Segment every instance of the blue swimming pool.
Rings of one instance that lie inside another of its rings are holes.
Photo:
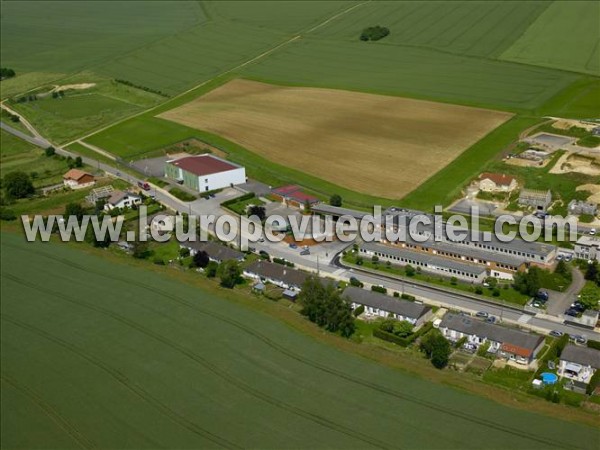
[[[541,374],[541,378],[544,384],[549,385],[555,384],[558,380],[558,376],[556,374],[548,372],[545,372]]]

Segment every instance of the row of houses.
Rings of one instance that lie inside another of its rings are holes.
[[[409,223],[415,216],[428,216],[419,211],[393,207],[383,212],[380,225],[382,237],[380,242],[372,243],[364,243],[359,246],[359,252],[364,256],[376,256],[384,261],[400,265],[412,265],[424,271],[477,283],[482,282],[488,276],[511,280],[516,272],[527,270],[531,264],[547,269],[552,267],[556,259],[558,248],[551,244],[536,242],[528,242],[517,239],[505,243],[493,235],[469,232],[463,234],[460,239],[451,239],[453,232],[462,231],[457,228],[452,229],[444,222],[436,223],[430,214],[431,225],[420,224],[414,229],[409,230]],[[363,218],[367,213],[320,204],[312,208],[314,213],[331,216],[337,218],[343,215],[349,215],[357,219]]]
[[[452,342],[456,342],[466,337],[466,344],[476,348],[484,344],[489,344],[488,352],[510,361],[526,365],[530,364],[536,357],[544,345],[544,337],[539,335],[505,327],[497,324],[488,323],[469,316],[447,313],[439,325],[439,329],[446,338]]]

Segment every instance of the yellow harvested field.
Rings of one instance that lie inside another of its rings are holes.
[[[511,117],[510,113],[419,100],[330,89],[298,87],[285,87],[238,79],[230,82],[185,105],[163,113],[159,117],[222,136],[276,163],[291,167],[352,190],[388,198],[401,198],[449,163],[470,146]]]

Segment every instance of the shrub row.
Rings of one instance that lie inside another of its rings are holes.
[[[226,207],[230,205],[238,202],[245,201],[251,199],[255,197],[255,195],[252,191],[248,193],[241,195],[243,196],[233,198],[225,201],[221,203],[221,206]]]
[[[272,262],[289,267],[293,267],[292,268],[296,265],[295,264],[291,262],[281,258],[274,257],[272,260]]]
[[[427,322],[416,332],[407,337],[404,338],[380,329],[378,328],[373,331],[373,336],[386,341],[394,343],[403,347],[407,347],[415,341],[415,340],[429,331],[433,328],[433,324],[431,322]]]
[[[169,95],[159,90],[153,89],[148,87],[135,84],[127,80],[119,79],[114,79],[115,82],[148,92],[156,94],[165,97],[169,97]]]

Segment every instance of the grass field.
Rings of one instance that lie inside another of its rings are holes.
[[[90,74],[86,73],[64,80],[61,85],[71,85],[81,83],[94,84],[86,89],[77,90],[73,89],[66,90],[64,97],[54,98],[49,94],[51,86],[40,88],[38,92],[45,92],[44,96],[38,94],[38,100],[21,103],[11,102],[11,107],[26,117],[44,135],[56,142],[62,143],[114,121],[155,105],[159,102],[164,100],[164,97]]]
[[[600,3],[591,1],[555,1],[543,12],[512,46],[501,55],[501,59],[556,68],[564,70],[600,75]]]
[[[455,158],[459,153],[511,117],[506,113],[393,97],[364,94],[337,90],[283,87],[243,80],[235,80],[214,90],[192,102],[162,114],[160,117],[222,136],[274,162],[297,169],[349,189],[380,197],[401,198]],[[331,164],[319,164],[325,158]]]
[[[60,183],[62,182],[62,175],[68,170],[68,166],[65,160],[58,156],[46,157],[42,150],[22,140],[17,138],[3,130],[0,130],[0,176],[3,177],[8,173],[15,171],[23,171],[30,175],[35,188]]]
[[[27,447],[152,447],[203,448],[209,447],[316,448],[397,447],[400,441],[403,448],[459,448],[504,447],[509,440],[512,448],[595,448],[596,429],[510,408],[350,355],[317,341],[265,315],[215,295],[155,273],[124,265],[117,268],[106,260],[63,245],[26,243],[16,235],[2,234],[2,448]]]

